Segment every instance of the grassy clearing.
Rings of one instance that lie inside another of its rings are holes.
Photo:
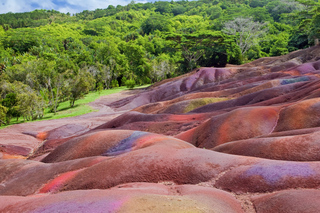
[[[99,98],[99,97],[108,95],[120,92],[127,89],[125,86],[121,87],[100,91],[102,92],[91,92],[88,94],[82,99],[76,101],[75,106],[71,109],[69,101],[66,101],[59,104],[56,115],[54,115],[54,113],[49,112],[49,108],[45,109],[45,114],[43,118],[41,119],[36,120],[36,121],[45,120],[57,119],[61,118],[72,117],[81,115],[96,111],[89,106],[88,103],[92,102]],[[15,118],[13,118],[10,125],[6,126],[0,126],[0,129],[5,128],[11,125],[16,124],[28,122],[33,122],[31,121],[23,121],[23,118],[19,118],[18,122]],[[140,87],[138,88],[143,88],[149,86],[147,85],[145,86]]]
[[[68,101],[60,103],[55,116],[54,113],[50,113],[48,108],[45,111],[45,115],[42,120],[57,119],[61,118],[72,117],[81,115],[95,111],[94,109],[93,109],[88,105],[87,104],[94,101],[99,98],[99,97],[116,93],[120,92],[128,88],[124,87],[120,87],[107,90],[104,90],[99,93],[100,92],[91,92],[86,95],[83,99],[77,100],[74,107],[72,108],[71,109],[70,104]]]

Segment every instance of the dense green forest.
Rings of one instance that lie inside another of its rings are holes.
[[[98,9],[94,11],[85,11],[72,15],[52,10],[37,10],[30,12],[0,14],[0,124],[8,124],[12,118],[22,117],[27,120],[43,118],[44,108],[48,107],[55,113],[59,104],[67,99],[72,107],[79,98],[91,90],[101,90],[125,85],[129,87],[158,81],[185,73],[198,66],[211,66],[222,67],[228,64],[241,64],[262,57],[282,55],[292,51],[314,45],[320,33],[320,5],[318,1],[310,0],[206,0],[192,1],[183,0],[179,1],[159,1],[152,3],[131,3],[125,6],[110,6],[105,9]]]

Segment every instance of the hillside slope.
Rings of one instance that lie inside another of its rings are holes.
[[[89,212],[246,212],[319,212],[320,162],[320,46],[315,47],[272,58],[263,58],[241,66],[228,66],[224,68],[201,67],[186,75],[159,83],[140,93],[112,102],[99,101],[120,115],[112,119],[103,116],[96,123],[89,127],[82,126],[92,114],[76,118],[73,123],[36,132],[30,123],[30,133],[41,146],[37,150],[26,146],[14,146],[14,138],[10,141],[0,140],[2,156],[0,163],[0,212],[70,212],[74,211]],[[9,159],[19,157],[28,159]]]

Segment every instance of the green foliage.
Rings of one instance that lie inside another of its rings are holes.
[[[311,31],[309,35],[309,38],[315,39],[316,38],[320,38],[320,13],[319,13],[318,13],[314,15],[312,19],[311,26]],[[320,5],[318,9],[319,11],[320,12]]]
[[[153,14],[142,23],[141,28],[143,32],[143,33],[148,34],[155,32],[156,30],[161,31],[167,31],[170,29],[169,24],[169,23],[166,17],[159,14]]]
[[[33,27],[44,25],[51,23],[53,18],[58,18],[58,17],[62,18],[68,16],[66,15],[54,10],[34,10],[36,11],[21,13],[14,13],[0,14],[0,25],[8,25],[8,27],[12,28]]]
[[[3,124],[7,124],[6,121],[7,119],[6,118],[7,108],[5,107],[0,104],[0,126]]]
[[[99,93],[100,94],[103,89],[103,85],[102,82],[98,82],[96,89]]]
[[[121,79],[121,86],[125,86],[125,82],[127,81],[127,78],[123,76]]]
[[[263,7],[267,5],[269,1],[270,0],[251,0],[250,5],[249,3],[250,7],[254,8],[259,7]]]
[[[169,55],[165,54],[163,54],[151,61],[151,71],[150,69],[151,75],[151,79],[147,80],[150,82],[148,83],[155,82],[156,82],[167,78],[171,76],[171,77],[175,75],[174,74],[176,70],[175,64],[173,63]]]
[[[277,36],[277,37],[274,41],[274,45],[271,47],[270,52],[270,56],[278,56],[283,55],[288,53],[288,48],[289,35],[286,33],[282,33]]]
[[[127,88],[132,89],[133,89],[136,83],[134,79],[128,79],[130,80],[126,80],[125,84]]]
[[[16,117],[18,118],[20,117],[20,113],[18,110],[17,102],[18,104],[17,94],[13,93],[8,93],[2,101],[2,105],[7,108],[6,119],[6,123],[9,124],[12,117]]]
[[[114,88],[119,87],[119,84],[117,80],[115,79],[114,78],[111,82],[111,87]]]
[[[254,60],[262,57],[262,53],[260,47],[261,46],[254,46],[252,47],[248,50],[247,55],[248,60]]]
[[[292,0],[281,1],[281,0],[270,1],[266,6],[266,8],[275,21],[280,21],[281,15],[284,14],[293,12],[298,11],[300,11],[304,9],[302,5],[299,2]]]
[[[175,48],[181,50],[184,61],[182,64],[183,69],[191,70],[199,65],[202,66],[225,66],[229,61],[232,57],[228,57],[228,51],[232,45],[233,42],[230,37],[220,32],[201,31],[197,34],[169,34],[167,37],[168,40],[173,40]],[[215,64],[209,64],[213,62]]]
[[[184,6],[180,5],[175,5],[171,10],[172,12],[175,16],[181,14],[185,13],[186,12],[186,8]]]
[[[215,19],[219,18],[219,17],[222,13],[223,11],[221,7],[217,5],[213,5],[215,6],[212,6],[206,9],[206,13],[209,17],[211,20],[215,20]]]
[[[43,111],[46,105],[41,96],[38,95],[35,90],[24,84],[20,82],[16,81],[12,83],[5,81],[0,81],[0,91],[1,97],[6,97],[3,99],[4,103],[3,104],[7,106],[7,120],[13,116],[18,117],[20,114],[26,120],[34,120],[43,116]]]
[[[6,32],[7,36],[3,38],[1,42],[2,42],[3,46],[5,49],[10,48],[14,50],[15,52],[19,53],[23,53],[27,52],[33,47],[38,47],[40,44],[40,39],[42,35],[39,33],[33,30],[25,29],[16,29],[18,30],[13,30]]]
[[[154,4],[156,8],[156,10],[154,11],[159,12],[162,14],[166,13],[170,13],[171,11],[171,6],[169,2],[165,1],[158,1]]]
[[[75,101],[79,99],[84,97],[85,94],[89,94],[88,93],[93,87],[95,83],[95,81],[91,74],[86,70],[82,69],[71,79],[70,80],[70,91],[69,89],[70,95],[69,94],[70,106],[73,107],[74,107]]]

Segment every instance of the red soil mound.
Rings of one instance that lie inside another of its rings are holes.
[[[319,190],[311,189],[304,190],[286,190],[272,194],[253,197],[253,202],[256,209],[259,213],[279,212],[302,213],[315,213],[320,211],[320,194]]]
[[[189,142],[198,147],[212,148],[216,146],[227,142],[245,139],[270,134],[276,126],[278,119],[280,108],[278,107],[249,107],[245,108],[242,108],[220,115],[213,117],[209,120],[195,128],[188,131],[180,134],[175,137]]]
[[[199,68],[185,75],[158,83],[138,93],[134,90],[125,95],[120,101],[116,95],[103,98],[91,105],[101,111],[73,118],[23,124],[0,130],[0,212],[75,212],[143,212],[269,212],[319,212],[320,207],[317,190],[320,186],[320,145],[319,141],[320,127],[320,45],[305,50],[297,51],[281,57],[263,58],[241,66],[229,66],[225,68]]]
[[[135,150],[140,149],[157,144],[158,142],[165,143],[169,143],[171,147],[180,148],[189,148],[194,146],[177,139],[161,135],[144,132],[125,130],[111,130],[107,131],[100,131],[84,135],[84,136],[77,137],[66,142],[58,147],[41,161],[46,163],[53,162],[57,162],[64,161],[93,156],[114,156],[118,155]]]
[[[107,190],[81,190],[69,192],[63,192],[58,194],[38,196],[22,198],[14,196],[3,196],[0,202],[0,211],[3,212],[91,212],[171,212],[224,212],[236,213],[243,212],[240,203],[230,194],[220,190],[204,187],[187,185],[183,186],[165,186],[161,184],[137,183],[123,185]]]
[[[263,158],[279,160],[298,161],[320,161],[320,143],[319,139],[320,135],[320,132],[316,132],[314,133],[291,136],[274,137],[260,138],[253,138],[245,140],[236,141],[228,143],[223,144],[212,149],[212,150],[225,153],[247,156],[250,156]]]

